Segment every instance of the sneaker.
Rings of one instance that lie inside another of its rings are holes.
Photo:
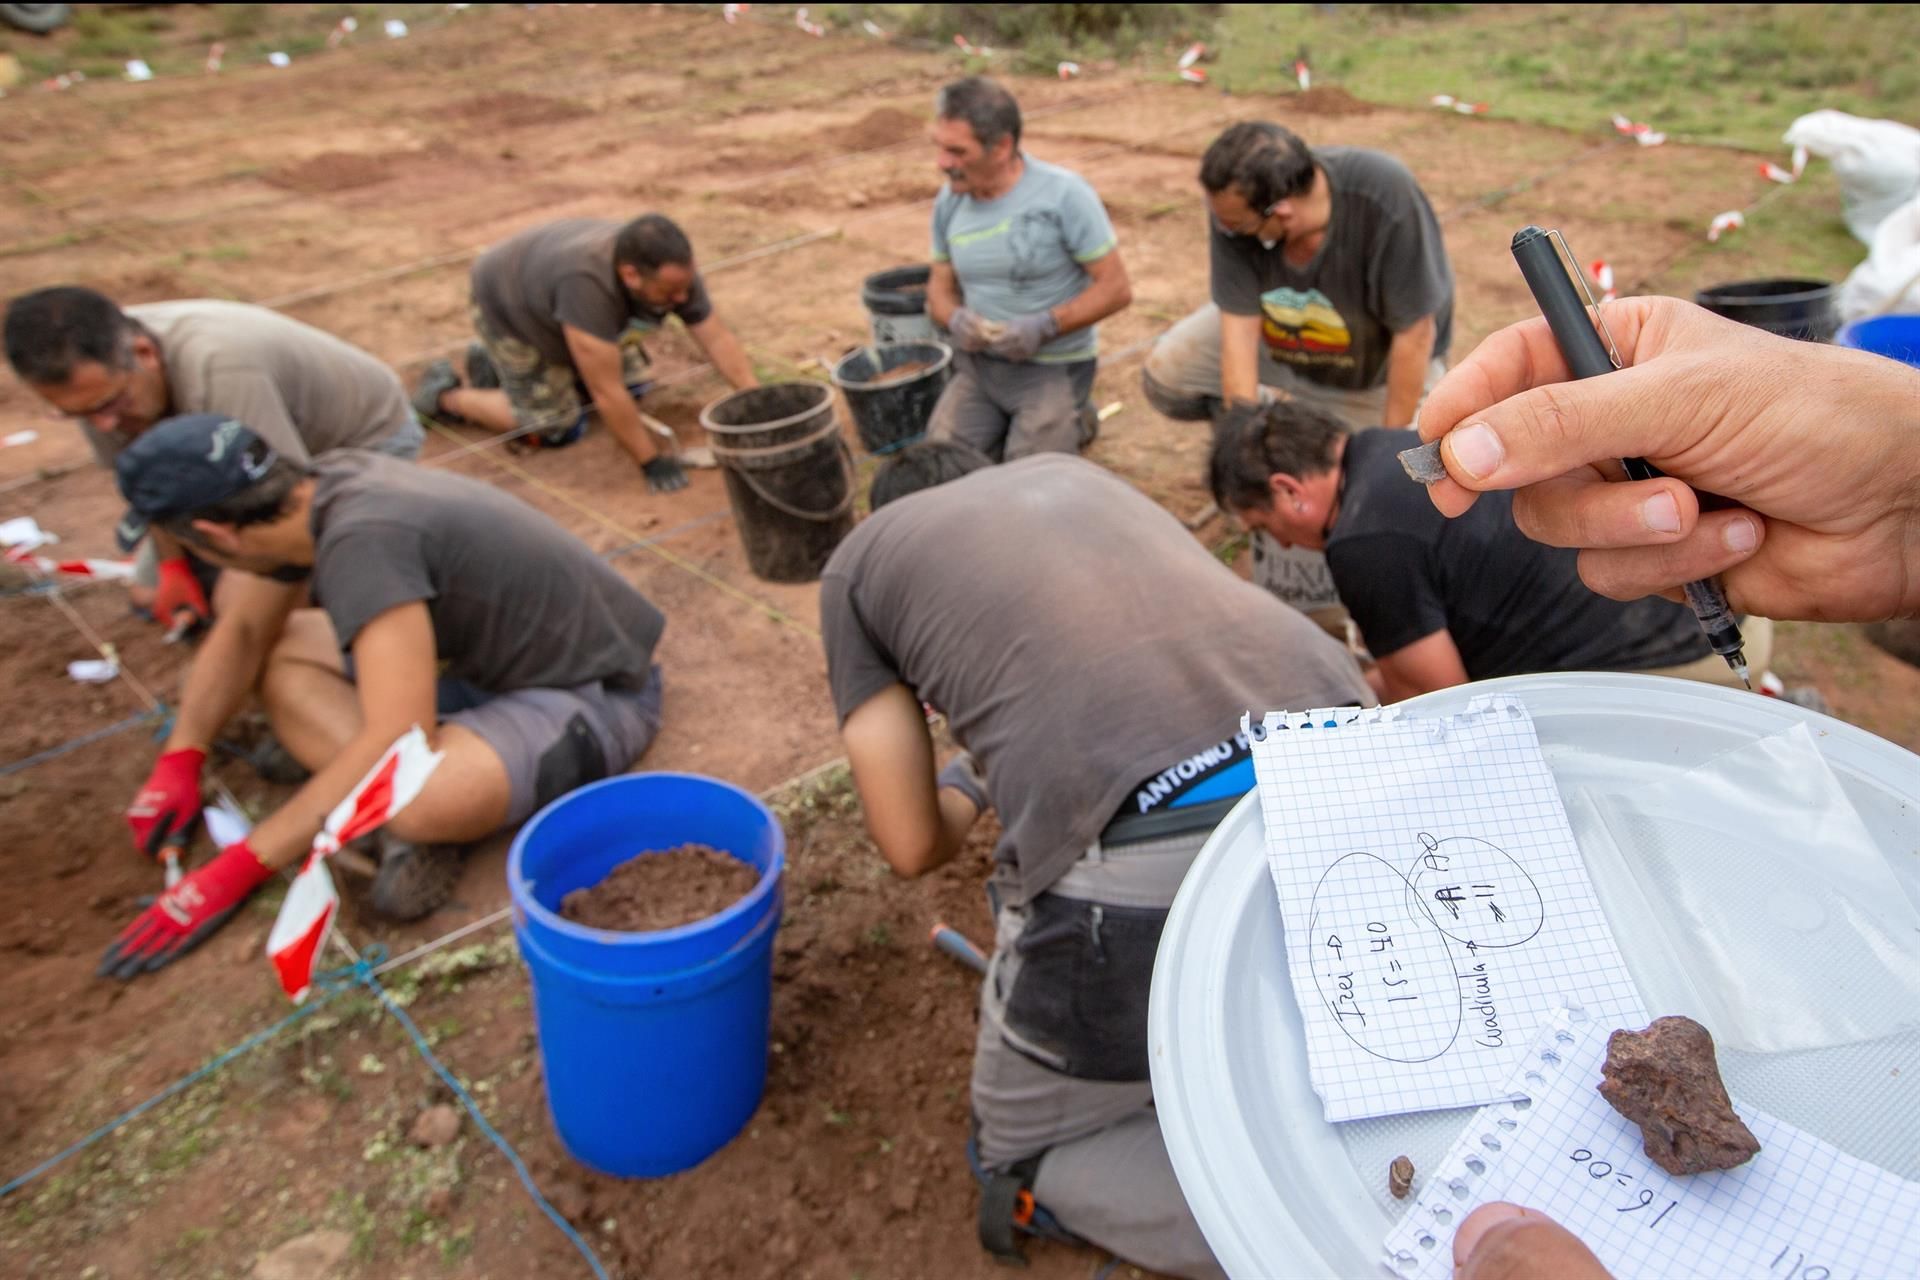
[[[383,832],[378,834],[379,866],[370,890],[371,905],[384,916],[399,921],[412,921],[432,912],[449,902],[460,875],[462,859],[458,846],[439,844],[414,844]]]
[[[441,408],[439,399],[447,392],[461,387],[460,378],[449,361],[441,359],[431,363],[424,372],[412,398],[412,406],[422,418],[435,418],[443,421],[458,420],[456,416]]]
[[[484,346],[476,341],[468,345],[465,358],[465,366],[468,385],[476,389],[499,389],[502,384],[496,367]]]

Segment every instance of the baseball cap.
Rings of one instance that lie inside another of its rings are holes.
[[[263,478],[278,457],[273,448],[240,421],[217,414],[188,414],[165,419],[145,432],[119,453],[114,464],[119,489],[131,507],[116,529],[116,538],[123,551],[130,551],[146,534],[150,524],[201,511],[246,490]]]

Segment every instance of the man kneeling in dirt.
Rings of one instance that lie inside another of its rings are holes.
[[[136,513],[231,571],[230,627],[212,636],[190,672],[165,750],[129,816],[137,846],[151,853],[191,826],[201,807],[199,779],[209,742],[255,688],[281,741],[314,774],[280,809],[160,897],[110,947],[101,970],[125,979],[161,966],[206,938],[268,878],[303,855],[330,810],[409,726],[426,726],[444,759],[419,796],[373,839],[380,859],[370,898],[383,914],[409,920],[439,907],[453,892],[461,846],[522,820],[559,794],[629,767],[648,747],[660,723],[661,679],[651,657],[664,625],[663,614],[583,544],[533,508],[478,481],[361,451],[342,451],[304,465],[285,458],[238,421],[200,414],[165,421],[127,448],[115,462],[121,490]],[[318,608],[296,608],[307,589]]]
[[[1690,608],[1656,596],[1622,602],[1598,595],[1580,580],[1575,549],[1551,547],[1526,537],[1514,521],[1512,492],[1488,492],[1458,519],[1445,518],[1399,464],[1398,453],[1420,444],[1416,430],[1353,430],[1332,414],[1300,400],[1263,405],[1249,417],[1217,429],[1209,466],[1210,484],[1218,504],[1248,528],[1263,530],[1282,548],[1302,546],[1324,552],[1339,593],[1378,664],[1376,692],[1390,702],[1475,680],[1550,671],[1636,671],[1739,687],[1740,678],[1712,651]],[[1741,619],[1754,671],[1767,670],[1774,628],[1766,618]]]
[[[458,419],[501,433],[519,432],[527,445],[553,447],[572,443],[584,433],[590,409],[641,466],[650,492],[672,492],[688,483],[671,445],[648,430],[637,404],[651,386],[650,360],[642,336],[677,314],[718,372],[736,389],[759,385],[751,363],[739,340],[716,315],[686,235],[671,219],[648,213],[622,226],[609,220],[571,219],[540,225],[519,233],[481,256],[472,268],[470,314],[480,341],[469,350],[467,387],[445,359],[431,364],[416,390],[414,405],[423,415]]]
[[[1243,711],[1372,702],[1353,659],[1308,620],[1221,565],[1168,513],[1120,479],[1079,457],[1045,454],[997,467],[968,447],[939,441],[905,449],[875,474],[873,514],[838,547],[822,576],[821,611],[833,698],[870,833],[896,873],[918,877],[954,859],[983,811],[996,809],[1003,828],[987,890],[998,933],[982,997],[972,1080],[975,1167],[984,1182],[981,1240],[997,1252],[1012,1252],[1015,1204],[1030,1191],[1039,1226],[1101,1245],[1137,1264],[1185,1276],[1220,1273],[1176,1183],[1153,1112],[1146,1043],[1148,990],[1156,945],[1175,890],[1213,825],[1253,781],[1248,744],[1236,732]],[[937,773],[922,701],[944,712],[966,752]]]
[[[418,456],[424,433],[393,370],[353,345],[266,308],[208,298],[120,307],[93,289],[61,285],[20,296],[8,306],[5,327],[7,357],[18,376],[53,407],[75,418],[103,466],[158,421],[177,414],[210,413],[246,421],[283,457],[297,464],[339,448],[371,449],[409,459]],[[135,603],[151,608],[157,621],[170,628],[209,618],[217,571],[164,534],[133,527],[120,530],[124,550],[140,549],[135,564]]]
[[[972,77],[947,85],[938,95],[933,133],[938,165],[947,182],[934,204],[928,310],[955,347],[952,377],[932,413],[928,435],[974,446],[996,461],[1046,451],[1074,453],[1092,439],[1098,423],[1090,402],[1097,362],[1095,324],[1130,305],[1131,287],[1101,198],[1081,176],[1020,151],[1022,120],[1018,104],[1006,89],[986,78]]]

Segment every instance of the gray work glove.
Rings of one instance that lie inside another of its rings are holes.
[[[1030,361],[1041,347],[1058,335],[1059,325],[1050,310],[1016,317],[1007,322],[1002,333],[988,344],[988,354],[1001,359],[1016,362]]]
[[[661,453],[641,465],[649,492],[657,494],[671,493],[686,488],[688,479],[679,461],[666,453]]]
[[[993,341],[1004,332],[1005,326],[983,318],[966,307],[959,307],[953,311],[947,324],[947,329],[957,347],[965,352],[976,353],[986,350]]]
[[[940,771],[937,777],[937,787],[943,789],[950,788],[959,791],[974,804],[978,813],[986,813],[992,806],[987,794],[985,780],[970,754],[963,752],[951,759]]]

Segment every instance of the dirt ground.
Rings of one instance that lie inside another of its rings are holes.
[[[415,376],[425,360],[466,344],[466,264],[479,248],[537,219],[667,210],[689,227],[719,306],[767,377],[808,377],[865,337],[858,283],[870,272],[923,259],[935,172],[921,139],[933,91],[956,61],[847,34],[816,41],[771,18],[729,28],[714,14],[646,6],[497,7],[418,24],[407,41],[360,40],[290,67],[15,95],[0,104],[0,293],[64,281],[98,285],[124,302],[212,295],[266,302],[363,346]],[[995,1275],[972,1239],[976,1194],[962,1159],[973,1014],[970,976],[923,943],[936,919],[984,939],[987,831],[960,864],[916,884],[893,880],[864,836],[844,772],[807,773],[838,756],[811,587],[767,585],[748,572],[717,473],[655,499],[603,433],[567,450],[515,456],[448,431],[432,440],[426,462],[485,478],[537,505],[604,553],[666,613],[667,722],[646,766],[706,772],[776,796],[791,840],[786,922],[778,944],[772,1068],[765,1103],[745,1134],[698,1171],[660,1182],[620,1182],[583,1173],[556,1145],[545,1116],[525,980],[503,928],[487,929],[392,978],[393,987],[552,1199],[620,1275],[845,1276]],[[468,1121],[451,1145],[420,1150],[403,1135],[442,1091],[389,1017],[349,995],[0,1204],[0,1273],[102,1277],[267,1275],[257,1256],[315,1230],[344,1233],[344,1276],[577,1276],[582,1265]],[[1371,107],[1333,89],[1274,99],[1234,97],[1118,73],[1019,83],[1031,153],[1085,172],[1110,204],[1137,293],[1132,310],[1103,327],[1099,402],[1121,404],[1090,454],[1184,518],[1203,510],[1203,435],[1143,406],[1135,382],[1143,346],[1207,291],[1196,157],[1227,121],[1274,117],[1316,141],[1384,147],[1409,162],[1441,212],[1460,287],[1454,355],[1524,312],[1526,297],[1504,251],[1513,227],[1540,220],[1610,258],[1621,279],[1682,293],[1709,279],[1761,273],[1765,263],[1693,251],[1708,217],[1759,194],[1750,156],[1676,146],[1652,150],[1522,125]],[[280,894],[271,891],[190,961],[126,987],[94,979],[92,965],[159,874],[130,855],[120,814],[152,758],[147,726],[0,776],[0,1175],[15,1175],[286,1012],[260,951]],[[74,620],[41,596],[0,599],[0,667],[9,690],[0,761],[17,762],[144,710],[133,684],[76,685],[63,666],[95,653]],[[30,515],[63,536],[65,554],[110,554],[116,496],[72,429],[0,374],[0,434],[32,428],[38,441],[0,450],[0,517]],[[1776,670],[1822,688],[1839,715],[1909,747],[1920,746],[1920,676],[1839,627],[1782,627]],[[389,925],[349,900],[340,927],[353,944],[403,951],[504,905],[504,836],[474,852],[454,904],[415,926]],[[130,614],[118,589],[94,586],[63,597],[150,691],[171,700],[186,656]],[[653,343],[664,385],[647,406],[696,445],[698,409],[722,388],[677,330]],[[1102,1255],[1048,1245],[1032,1249],[1039,1277],[1091,1275]],[[259,811],[279,794],[230,760],[218,775]],[[1217,519],[1196,533],[1211,546],[1231,534]]]

